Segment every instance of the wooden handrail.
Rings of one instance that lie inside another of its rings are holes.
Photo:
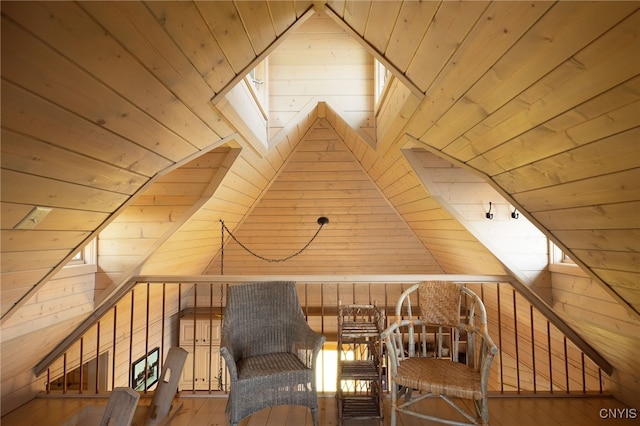
[[[263,281],[293,281],[299,284],[324,283],[363,283],[380,284],[403,283],[416,283],[424,281],[443,281],[463,283],[487,283],[492,282],[513,283],[514,278],[507,275],[476,275],[454,274],[404,274],[370,275],[365,274],[349,275],[326,275],[208,275],[186,276],[170,275],[152,275],[135,277],[135,281],[153,284],[172,283],[237,283]]]

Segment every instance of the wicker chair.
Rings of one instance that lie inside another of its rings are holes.
[[[391,425],[396,426],[398,412],[428,420],[455,425],[488,424],[489,417],[487,397],[487,387],[492,360],[498,351],[486,329],[486,312],[483,304],[476,294],[461,285],[444,282],[428,282],[414,285],[403,292],[396,306],[396,321],[382,333],[389,359],[391,402]],[[441,397],[460,414],[459,418],[442,418],[436,415],[418,412],[415,403],[431,397]],[[473,400],[475,417],[460,407],[452,398],[457,398]],[[411,304],[411,296],[414,292],[418,294],[420,317],[414,317]],[[405,402],[399,401],[399,397],[404,394]],[[420,395],[413,397],[414,392]]]
[[[326,338],[313,331],[308,325],[302,312],[293,282],[265,282],[230,286],[227,295],[227,304],[224,316],[221,349],[230,377],[230,392],[227,404],[227,411],[231,425],[237,425],[241,420],[262,409],[278,405],[302,405],[310,408],[314,424],[318,426],[318,408],[315,375],[317,356]]]

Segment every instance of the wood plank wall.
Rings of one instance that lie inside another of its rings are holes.
[[[532,31],[517,42],[504,56],[491,67],[492,72],[477,79],[457,79],[455,85],[438,81],[438,87],[444,88],[442,98],[434,99],[437,108],[421,111],[409,133],[491,177],[550,231],[589,232],[556,223],[564,217],[584,217],[590,224],[590,229],[603,229],[605,236],[610,228],[600,213],[585,214],[585,206],[597,204],[606,210],[620,208],[631,209],[632,192],[636,191],[639,170],[637,161],[623,162],[612,161],[600,166],[571,167],[572,174],[566,175],[545,172],[570,158],[593,163],[594,156],[586,157],[587,153],[615,142],[620,152],[629,152],[635,131],[628,131],[639,122],[625,113],[637,108],[637,90],[631,89],[637,82],[638,64],[629,62],[632,48],[623,40],[630,40],[637,31],[638,13],[631,14],[637,5],[617,5],[609,10],[602,4],[585,4],[573,10],[572,24],[584,28],[585,22],[593,23],[589,30],[576,32],[574,37],[563,37],[563,45],[554,47],[558,66],[554,70],[550,61],[533,66],[536,56],[521,46],[526,43],[533,44],[541,54],[549,51],[535,44]],[[638,288],[630,283],[637,280],[636,255],[584,246],[577,246],[566,246],[567,250],[609,283],[612,288],[632,305],[636,305]],[[569,30],[556,24],[569,5],[558,4],[535,23],[536,29],[552,34]],[[584,132],[588,125],[592,126],[600,120],[609,120],[613,114],[621,120],[601,132]],[[503,78],[501,89],[489,92],[495,73],[508,69],[512,71]],[[612,269],[604,268],[598,262],[604,256],[620,259],[618,266]],[[598,85],[569,93],[582,80],[598,78]],[[526,184],[518,170],[523,172],[535,170],[543,177]],[[622,221],[616,221],[615,229],[627,229],[629,237],[635,234],[635,226],[630,226]],[[443,97],[452,90],[458,91],[469,90],[463,99],[455,95],[448,101]],[[476,126],[470,129],[467,119],[463,125],[459,118],[475,115]],[[484,70],[480,65],[467,72],[480,73]],[[584,47],[578,55],[568,60],[569,55]],[[527,70],[528,75],[517,74],[516,69]],[[542,149],[538,140],[543,140],[548,149]],[[490,8],[510,7],[493,3]],[[554,101],[554,110],[545,106]],[[507,115],[512,117],[508,120],[499,119]],[[589,193],[587,198],[575,195]],[[615,29],[606,32],[619,21]],[[471,49],[458,49],[470,53]]]
[[[83,241],[66,229],[94,230],[104,221],[155,173],[219,138],[202,121],[175,99],[169,90],[158,83],[154,76],[119,45],[114,36],[130,29],[131,20],[124,18],[109,37],[103,37],[105,30],[93,20],[87,18],[87,12],[76,3],[3,5],[3,40],[12,40],[3,47],[3,57],[11,57],[3,69],[3,104],[12,108],[3,108],[3,214],[15,221],[4,222],[3,228],[10,228],[34,205],[44,205],[54,208],[54,212],[35,231],[22,231],[23,238],[37,241],[39,231],[56,231],[59,251],[31,249],[27,251],[9,250],[3,257],[6,266],[2,270],[14,273],[12,280],[26,290],[52,270]],[[20,257],[39,258],[39,274],[20,266]],[[112,10],[102,10],[97,3],[92,13],[103,14],[107,26],[110,19],[119,18]],[[219,135],[230,131],[210,110],[204,115],[217,123]],[[140,18],[141,4],[123,6]],[[3,304],[10,306],[19,299],[2,296]],[[60,24],[83,35],[79,37],[72,31],[60,31]],[[112,62],[119,57],[117,69],[103,64]],[[92,54],[98,49],[102,51],[101,59]],[[73,127],[63,125],[73,121],[78,121]],[[157,97],[146,97],[149,92],[155,92]],[[98,47],[87,40],[102,42]],[[26,186],[34,191],[18,191]],[[156,139],[164,140],[159,146]],[[194,131],[187,134],[186,127]],[[87,97],[88,92],[96,98]]]
[[[220,274],[220,263],[218,257],[221,245],[221,219],[232,231],[245,222],[247,217],[255,208],[264,191],[271,185],[274,178],[280,172],[288,157],[315,121],[318,109],[313,108],[306,117],[290,129],[281,143],[264,157],[259,156],[256,152],[250,149],[243,149],[233,167],[222,181],[219,188],[211,198],[196,214],[153,254],[145,265],[143,271],[162,271],[168,274],[175,274],[181,271],[194,274],[207,273]]]
[[[403,151],[414,170],[433,197],[480,241],[494,253],[520,281],[528,285],[538,296],[547,301],[551,300],[551,285],[549,273],[545,271],[550,261],[548,238],[489,184],[484,179],[450,163],[420,148]],[[486,218],[488,213],[492,219]]]
[[[36,359],[51,350],[75,328],[94,307],[94,285],[96,266],[78,265],[63,270],[41,288],[37,295],[24,304],[23,309],[4,323],[2,329],[2,365],[3,377],[1,391],[3,414],[9,410],[18,406],[32,398],[34,394],[40,391],[43,381],[34,377],[33,366]]]
[[[162,285],[149,285],[149,297],[147,298],[147,285],[135,287],[132,298],[129,292],[116,306],[114,328],[114,310],[110,310],[100,321],[100,333],[95,325],[82,336],[82,363],[95,359],[97,352],[98,336],[100,345],[99,353],[108,353],[109,370],[110,374],[106,389],[111,389],[114,382],[118,386],[129,386],[131,363],[155,347],[162,347],[161,357],[165,357],[170,347],[178,345],[178,285],[168,285],[164,289]],[[80,342],[78,341],[67,350],[66,363],[67,372],[80,366]],[[63,374],[63,359],[59,359],[50,366],[50,375],[53,379]],[[165,318],[164,330],[162,329],[163,313]],[[95,393],[95,389],[89,389],[86,393]],[[116,362],[114,371],[112,364],[115,356]],[[165,306],[160,303],[163,299],[164,290]],[[148,329],[146,319],[148,314],[149,320]],[[131,315],[132,302],[134,311]]]
[[[357,160],[400,215],[430,252],[443,272],[449,272],[463,270],[473,273],[505,274],[505,270],[498,260],[481,244],[436,201],[429,195],[400,151],[387,153],[383,158],[350,128],[331,108],[327,107],[327,119],[346,144]],[[470,265],[466,258],[473,251],[474,262]]]
[[[363,136],[371,142],[375,141],[374,95],[374,75],[373,58],[362,45],[343,30],[325,13],[316,13],[291,34],[268,56],[269,91],[269,133],[272,138],[283,128],[291,125],[292,120],[297,120],[298,114],[310,104],[314,106],[320,101],[325,102],[339,112],[352,127],[361,131]]]
[[[556,269],[552,273],[553,309],[583,335],[588,342],[599,349],[600,353],[612,362],[616,368],[613,375],[609,380],[613,381],[623,392],[629,395],[634,395],[637,384],[636,378],[625,371],[640,371],[640,361],[637,356],[640,349],[640,344],[637,338],[639,325],[637,320],[631,316],[625,308],[618,303],[597,283],[584,274],[577,273],[566,268]],[[634,399],[629,397],[629,402],[633,403]]]
[[[262,196],[237,233],[238,240],[259,255],[272,259],[286,258],[304,247],[318,228],[317,220],[321,215],[330,219],[315,241],[299,256],[282,263],[265,261],[254,257],[229,238],[224,251],[224,271],[230,274],[312,274],[335,273],[436,273],[442,271],[430,254],[396,211],[392,208],[347,147],[326,120],[318,119],[304,138],[274,181]],[[207,274],[219,274],[220,259],[216,258]]]
[[[106,289],[119,287],[144,260],[160,246],[206,202],[217,188],[235,159],[236,152],[227,147],[223,147],[203,155],[179,168],[157,179],[149,188],[132,203],[110,224],[98,236],[98,261],[99,271],[96,278],[96,289],[98,293]],[[194,257],[193,261],[202,263],[202,259]],[[183,265],[173,265],[178,269]]]

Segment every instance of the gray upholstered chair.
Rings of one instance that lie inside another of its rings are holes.
[[[389,376],[391,396],[391,425],[396,426],[398,413],[453,425],[488,424],[489,416],[487,397],[487,387],[492,360],[499,351],[488,334],[485,307],[477,295],[467,288],[457,284],[442,282],[428,282],[414,285],[403,292],[396,306],[396,320],[382,333],[389,359]],[[431,397],[441,397],[459,413],[461,417],[444,419],[434,414],[419,412],[415,403]],[[472,400],[475,411],[475,417],[456,404],[455,398]],[[412,310],[412,296],[418,296],[420,315],[415,317]],[[405,402],[399,401],[401,394],[405,394]]]
[[[264,408],[279,405],[301,405],[311,408],[314,425],[318,425],[318,410],[315,369],[317,356],[325,340],[324,336],[313,331],[305,320],[293,282],[260,282],[229,286],[223,323],[221,349],[230,377],[230,391],[227,407],[230,424],[235,425],[244,418]]]

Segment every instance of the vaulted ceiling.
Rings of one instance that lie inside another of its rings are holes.
[[[306,257],[294,260],[290,271],[310,273],[505,273],[505,266],[428,192],[401,151],[408,147],[425,150],[481,177],[575,260],[623,310],[636,319],[640,310],[640,154],[638,141],[640,118],[639,4],[635,2],[495,2],[223,1],[215,2],[2,2],[2,321],[14,316],[82,247],[98,235],[97,303],[136,273],[218,274],[221,219],[242,239],[267,256],[280,257],[303,245],[314,232],[319,215],[331,219]],[[274,54],[273,114],[280,107],[267,148],[261,151],[223,111],[220,102],[261,61]],[[319,73],[332,73],[331,62],[351,71],[366,66],[371,70],[360,87],[348,86],[350,96],[312,90]],[[395,96],[379,113],[373,99],[373,57],[394,74]],[[230,242],[224,259],[227,270],[275,273],[277,267],[241,258],[241,251]],[[329,49],[321,64],[313,61],[314,51],[299,43],[304,40],[350,40],[343,51]],[[15,228],[37,205],[52,210],[33,230]],[[308,71],[308,85],[288,85],[287,61]],[[332,36],[317,30],[322,19],[333,22]],[[349,99],[362,107],[340,102]]]

